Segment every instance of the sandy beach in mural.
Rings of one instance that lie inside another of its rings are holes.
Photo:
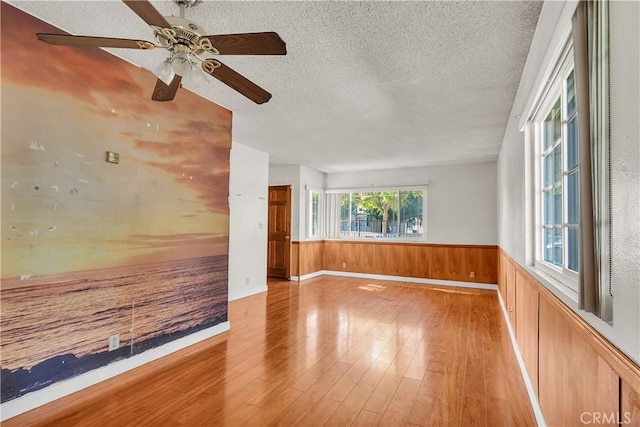
[[[157,78],[101,50],[50,46],[35,39],[35,32],[61,32],[2,2],[1,149],[1,334],[2,402],[28,392],[156,346],[227,319],[228,190],[231,112],[181,89],[174,102],[160,103],[149,100]],[[108,352],[108,336],[120,333],[120,350]],[[107,151],[119,153],[119,165],[105,162]]]

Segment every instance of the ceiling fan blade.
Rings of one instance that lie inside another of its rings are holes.
[[[271,94],[230,68],[216,60],[212,59],[208,59],[203,62],[202,66],[203,70],[223,83],[242,94],[256,103],[261,104],[267,102],[272,96]]]
[[[36,35],[39,40],[54,45],[59,45],[83,47],[100,47],[119,48],[142,49],[152,49],[156,46],[152,43],[142,40],[112,38],[84,36],[79,36],[60,34],[55,34],[37,33]]]
[[[286,55],[286,44],[276,32],[262,32],[260,33],[250,33],[232,34],[203,36],[210,40],[212,44],[218,51],[221,55]]]
[[[162,28],[172,28],[170,24],[166,20],[147,0],[123,0],[124,3],[131,9],[142,19],[148,24],[152,26],[156,26]]]
[[[174,99],[177,91],[180,87],[182,76],[176,75],[172,81],[170,85],[166,85],[162,80],[158,79],[152,96],[152,100],[157,101],[170,101]]]

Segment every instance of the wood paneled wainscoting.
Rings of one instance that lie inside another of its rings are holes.
[[[292,253],[291,274],[298,277],[303,276],[320,271],[324,269],[323,263],[324,257],[324,240],[309,240],[307,241],[296,241],[292,242]]]
[[[300,277],[318,272],[325,271],[369,274],[439,280],[491,284],[497,284],[497,247],[489,245],[465,245],[431,244],[398,242],[343,241],[331,240],[316,240],[310,241],[293,242],[292,253],[292,274]]]
[[[629,425],[640,426],[640,368],[610,343],[504,252],[500,250],[498,285],[500,293],[530,380],[548,426],[602,425]]]

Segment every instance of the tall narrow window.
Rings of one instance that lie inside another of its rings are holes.
[[[579,201],[578,122],[576,106],[573,65],[569,57],[556,78],[556,82],[548,93],[546,106],[541,109],[538,122],[537,142],[539,161],[539,177],[538,216],[539,244],[536,251],[537,264],[544,267],[564,285],[577,292],[577,277],[580,256],[579,235],[580,216]]]
[[[310,233],[309,237],[314,237],[312,238],[320,237],[319,220],[319,193],[311,190],[310,195]]]

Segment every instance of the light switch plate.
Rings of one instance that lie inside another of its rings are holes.
[[[106,154],[106,161],[110,163],[117,164],[119,163],[119,153],[118,153],[107,151]]]

